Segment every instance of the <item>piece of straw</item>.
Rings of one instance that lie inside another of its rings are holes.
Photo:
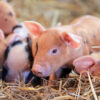
[[[93,93],[94,98],[96,99],[94,100],[98,100],[95,90],[92,83],[92,80],[91,80],[89,72],[87,72],[89,81],[90,83],[91,89]]]

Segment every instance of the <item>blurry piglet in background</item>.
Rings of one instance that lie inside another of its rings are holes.
[[[81,73],[87,73],[85,72],[89,71],[91,75],[98,76],[100,76],[100,52],[96,52],[98,53],[93,53],[90,55],[80,57],[74,60],[73,64],[75,67],[76,72]]]
[[[2,29],[5,35],[11,34],[12,32],[13,27],[16,26],[17,22],[16,20],[16,16],[14,10],[13,9],[8,3],[1,0],[0,1],[0,29]]]

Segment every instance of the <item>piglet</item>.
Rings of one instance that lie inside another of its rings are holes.
[[[89,71],[91,75],[100,76],[100,52],[96,52],[98,53],[93,53],[90,55],[80,57],[74,60],[73,64],[75,67],[76,72],[81,73],[87,73],[85,72]]]
[[[12,39],[10,39],[10,37],[5,38],[2,30],[0,30],[0,69],[2,71],[3,65],[5,60],[5,52],[8,46],[11,45],[12,41],[17,37],[17,35],[14,35]],[[0,72],[0,76],[2,76],[2,72]],[[1,77],[0,78],[1,78]]]
[[[64,65],[72,65],[73,61],[77,58],[84,55],[87,55],[92,52],[96,51],[100,51],[100,49],[92,49],[91,47],[93,46],[100,45],[100,36],[99,38],[100,32],[100,18],[99,18],[92,16],[86,15],[88,16],[83,16],[74,20],[71,24],[63,26],[59,26],[52,28],[46,29],[41,25],[38,23],[30,21],[26,21],[25,24],[30,33],[30,36],[32,40],[32,53],[34,57],[34,64],[32,68],[32,72],[36,74],[37,76],[42,77],[50,76],[54,76],[55,72],[61,67]],[[34,40],[33,37],[35,34],[36,38]],[[52,79],[54,77],[50,78]]]
[[[32,85],[36,86],[37,85],[41,83],[41,79],[33,74],[30,70],[33,64],[34,59],[33,58],[32,54],[31,47],[29,40],[25,39],[29,37],[20,37],[23,35],[16,34],[13,34],[9,35],[6,39],[6,47],[5,51],[4,56],[3,55],[5,61],[2,67],[3,71],[2,69],[2,80],[8,82],[17,82],[15,81],[19,79],[19,75],[21,79],[22,80],[20,81],[25,80],[25,82],[26,84],[31,81],[32,81]]]
[[[16,26],[17,22],[15,13],[13,9],[7,2],[3,2],[3,0],[0,0],[0,29],[2,29],[3,30],[5,35],[11,34],[12,32],[13,27]]]
[[[8,46],[7,47],[5,53],[5,62],[3,66],[3,72],[2,79],[9,82],[14,81],[16,80],[14,79],[18,79],[18,75],[22,72],[26,70],[29,70],[32,62],[33,62],[33,58],[31,53],[31,49],[28,43],[29,42],[23,41],[23,40],[20,36],[15,38],[14,39],[14,35],[16,36],[18,35],[14,34],[10,36],[9,36],[12,41],[10,45]]]
[[[18,24],[14,27],[13,28],[13,34],[19,35],[20,37],[18,38],[22,37],[21,38],[29,44],[29,45],[31,49],[32,44],[31,40],[29,36],[29,32],[23,22],[22,22]],[[38,77],[35,75],[29,70],[30,71],[27,71],[21,72],[21,76],[24,77],[25,81],[25,85],[26,84],[29,82],[31,82],[33,86],[35,86],[39,84],[41,84],[41,82],[42,80]],[[34,61],[31,61],[31,67],[32,65]]]

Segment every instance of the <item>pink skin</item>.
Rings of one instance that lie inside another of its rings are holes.
[[[93,16],[84,16],[75,20],[69,25],[68,25],[57,27],[46,29],[43,28],[39,23],[29,22],[28,21],[24,23],[30,33],[29,33],[32,40],[32,51],[34,58],[34,64],[32,70],[34,73],[42,77],[45,76],[49,75],[54,73],[61,67],[66,64],[72,65],[74,60],[81,56],[88,55],[92,51],[100,51],[100,49],[94,49],[90,47],[100,45],[100,37],[98,37],[100,34],[100,19]],[[83,61],[84,63],[77,65],[76,68],[79,72],[79,73],[83,70],[87,70],[91,68],[92,65],[94,65],[94,61],[90,59],[91,60],[86,60],[86,62]],[[57,52],[55,54],[55,50],[57,51],[59,47],[60,52],[59,50],[58,54]],[[45,65],[45,62],[49,64],[50,65]],[[58,47],[56,49],[54,49],[54,47]],[[37,49],[36,51],[36,46],[38,47]],[[82,66],[80,69],[80,65]],[[34,38],[35,35],[35,40]],[[37,50],[37,54],[36,52]],[[87,62],[88,61],[90,62]],[[48,68],[49,67],[51,68]]]
[[[49,76],[50,73],[48,73],[52,71],[52,70],[48,63],[45,63],[45,64],[47,67],[46,68],[38,64],[35,64],[34,67],[32,67],[33,72],[38,76],[39,76],[42,77],[40,76],[44,77]]]
[[[33,69],[32,69],[37,76],[45,76],[43,75],[48,76],[48,73],[46,73],[45,69],[41,66],[37,64],[35,65],[34,65]]]
[[[100,75],[100,57],[98,60],[99,55],[98,57],[99,53],[94,53],[93,55],[83,56],[78,58],[74,60],[73,65],[75,66],[75,70],[79,73],[86,73],[88,70],[90,73],[90,74],[98,76]],[[96,55],[96,56],[95,57],[95,55]]]
[[[87,58],[83,57],[80,57],[76,59],[73,63],[73,65],[74,65],[77,72],[80,73],[86,71],[87,71],[92,68],[90,67],[94,65],[94,61],[91,57],[87,56]]]
[[[41,35],[42,33],[43,32],[37,33],[35,34],[39,34],[39,35],[36,36],[35,35],[35,39],[34,39],[34,38],[33,34],[29,34],[31,35],[30,36],[33,42],[32,47],[33,54],[34,58],[35,58],[33,67],[32,68],[32,72],[36,74],[36,75],[41,77],[45,77],[50,75],[58,70],[60,66],[62,66],[72,58],[68,58],[67,55],[68,55],[72,57],[71,55],[72,53],[69,55],[67,51],[67,45],[69,48],[73,48],[72,49],[71,53],[76,47],[77,49],[77,51],[75,49],[75,54],[73,52],[73,56],[74,54],[75,56],[78,50],[80,50],[81,44],[81,37],[75,35],[70,33],[65,32],[67,31],[62,32],[62,29],[58,30],[58,27],[57,29],[49,30],[51,31],[50,33],[48,29],[48,31],[44,31],[44,29],[40,27],[39,31],[40,30],[43,29],[41,30],[48,33],[44,33],[40,37],[43,36],[47,39],[41,38],[39,42],[38,40],[38,45],[39,49],[37,55],[35,56],[36,47],[35,42],[36,42],[35,40],[36,39],[39,39],[36,37],[39,37],[40,33]],[[39,27],[35,26],[36,25],[32,22],[29,22],[30,23],[32,24],[27,24],[28,22],[26,22],[25,21],[25,25],[30,28],[31,28],[33,29],[28,30],[32,33],[32,31],[34,33],[34,28],[38,30]],[[54,55],[53,50],[56,50],[56,52]],[[54,34],[53,35],[53,30],[56,33]],[[50,39],[48,42],[48,37],[50,37]],[[44,45],[43,47],[41,44],[41,43]],[[32,25],[31,27],[29,26]],[[46,42],[47,40],[47,44]],[[77,56],[79,56],[78,54]],[[58,62],[60,63],[57,63]]]
[[[4,39],[5,37],[3,32],[0,28],[0,39]]]

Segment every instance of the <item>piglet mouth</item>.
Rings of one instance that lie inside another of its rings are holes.
[[[33,71],[34,74],[39,77],[43,77],[43,76],[42,72],[37,72]]]

